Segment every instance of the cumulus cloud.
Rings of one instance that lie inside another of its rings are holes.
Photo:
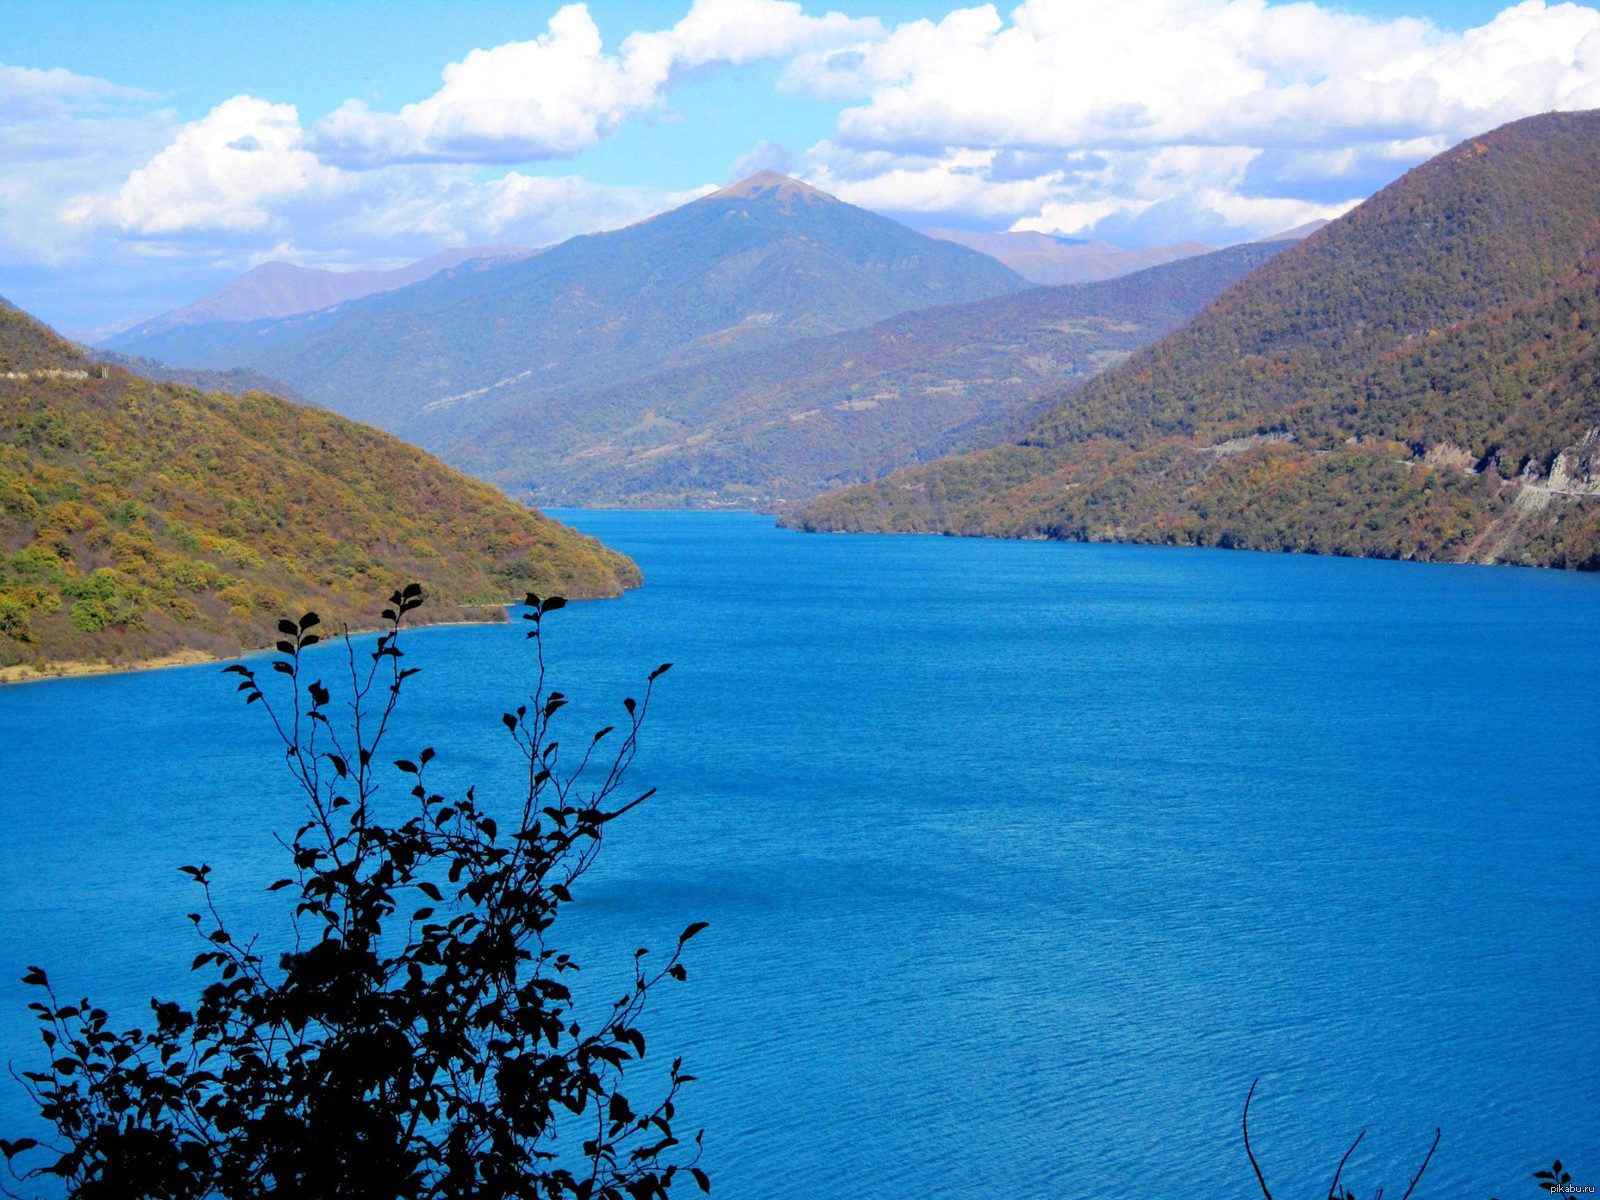
[[[841,111],[833,137],[811,149],[811,168],[851,199],[912,217],[923,214],[1012,223],[1017,228],[1136,237],[1162,236],[1187,222],[1192,235],[1238,238],[1340,212],[1405,169],[1460,139],[1533,112],[1600,106],[1600,10],[1575,4],[1525,0],[1480,27],[1456,33],[1421,19],[1371,17],[1310,3],[1269,3],[1265,0],[1026,0],[1005,18],[992,3],[898,26],[882,38],[797,54],[785,71],[786,84],[822,97],[856,101]]]
[[[1177,144],[1326,145],[1438,133],[1462,135],[1531,112],[1600,104],[1600,11],[1574,4],[1526,0],[1476,29],[1454,34],[1417,18],[1381,19],[1306,3],[1276,4],[1253,0],[1028,0],[1003,20],[993,5],[955,11],[942,20],[904,23],[878,42],[800,55],[787,72],[791,82],[831,95],[853,94],[867,101],[841,113],[837,141],[858,147],[997,146],[1032,148],[1079,146],[1133,147]]]
[[[968,149],[896,155],[824,143],[812,149],[810,175],[822,186],[854,204],[896,214],[914,224],[936,224],[951,217],[975,225],[1092,237],[1127,245],[1198,239],[1226,245],[1311,221],[1339,216],[1361,198],[1340,190],[1327,199],[1282,194],[1271,171],[1262,185],[1256,180],[1263,150],[1245,146],[1172,146],[1138,150],[1026,152]]]
[[[625,127],[667,113],[674,87],[696,73],[777,63],[743,77],[754,111],[782,106],[789,92],[835,105],[832,134],[798,154],[771,142],[726,148],[733,178],[767,166],[800,174],[847,200],[924,225],[1032,229],[1124,241],[1239,240],[1337,213],[1449,144],[1505,121],[1549,109],[1600,107],[1600,10],[1579,4],[1526,0],[1463,32],[1418,19],[1363,16],[1317,0],[1026,0],[1010,11],[988,3],[896,25],[807,10],[794,0],[693,0],[678,22],[606,45],[586,5],[561,7],[535,37],[476,50],[446,67],[433,94],[390,111],[354,99],[319,117],[274,99],[240,95],[183,124],[154,95],[66,70],[0,65],[0,266],[95,262],[107,276],[131,255],[170,271],[232,268],[266,254],[354,266],[418,256],[447,245],[493,240],[536,245],[633,221],[698,194],[649,186],[611,187],[532,165],[579,156]]]
[[[132,173],[112,195],[81,198],[68,209],[69,222],[115,227],[123,231],[146,235],[169,235],[192,229],[259,230],[273,224],[272,205],[278,200],[337,188],[338,174],[304,146],[304,136],[295,107],[241,95],[216,106],[205,118],[182,126],[173,142]]]
[[[61,221],[64,198],[90,181],[119,180],[147,160],[170,139],[174,126],[170,112],[151,106],[156,98],[140,90],[58,68],[44,70],[0,64],[0,236],[0,268],[52,267],[84,252],[84,236]]]
[[[443,86],[430,97],[391,113],[375,112],[359,101],[350,101],[316,124],[313,144],[324,157],[349,167],[425,161],[503,163],[569,157],[615,133],[626,120],[662,106],[669,83],[684,72],[713,65],[737,65],[784,57],[883,32],[878,22],[854,20],[837,14],[810,17],[792,0],[696,0],[687,15],[670,29],[630,34],[616,54],[606,53],[600,33],[585,4],[569,4],[556,12],[539,38],[475,51],[445,68]]]
[[[596,184],[576,176],[550,177],[511,172],[487,177],[470,165],[400,163],[373,170],[350,170],[325,162],[314,152],[294,106],[238,95],[177,130],[168,144],[111,190],[81,195],[65,205],[67,223],[83,228],[132,235],[146,242],[148,254],[177,243],[203,241],[213,245],[297,245],[314,259],[341,246],[380,249],[403,243],[434,246],[492,238],[541,244],[577,233],[625,225],[692,197],[645,186],[621,187]]]
[[[777,171],[788,175],[797,169],[798,159],[792,152],[782,145],[762,138],[750,151],[734,160],[727,173],[729,183],[738,181],[765,170]]]

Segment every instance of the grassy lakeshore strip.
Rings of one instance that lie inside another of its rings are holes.
[[[39,663],[21,663],[0,667],[0,686],[49,680],[119,673],[126,673],[227,662],[270,651],[270,645],[253,648],[240,647],[236,653],[223,655],[194,649],[183,650],[166,655],[122,661],[63,661]],[[483,606],[481,618],[456,618],[433,622],[414,620],[408,623],[408,628],[416,629],[505,623],[508,619],[506,606]],[[377,632],[378,625],[347,630],[352,637]]]

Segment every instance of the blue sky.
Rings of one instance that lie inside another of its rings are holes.
[[[1375,3],[1358,7],[1256,0],[1035,0],[999,7],[874,0],[835,5],[756,0],[550,4],[505,2],[137,3],[7,0],[0,38],[0,293],[76,334],[155,314],[273,257],[333,268],[392,265],[461,243],[541,244],[642,218],[760,166],[774,166],[913,225],[1032,229],[1132,243],[1198,239],[1224,244],[1339,212],[1450,143],[1522,115],[1600,105],[1600,11],[1577,4]]]

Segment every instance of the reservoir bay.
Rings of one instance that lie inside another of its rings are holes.
[[[647,584],[619,600],[570,605],[547,622],[553,682],[572,697],[564,739],[579,746],[667,659],[632,780],[659,793],[620,823],[563,923],[595,1009],[613,999],[635,946],[666,948],[690,920],[711,922],[690,947],[688,984],[662,992],[644,1019],[652,1063],[682,1053],[696,1076],[679,1106],[682,1129],[703,1126],[716,1195],[742,1200],[1088,1197],[1195,1190],[1243,1198],[1256,1190],[1239,1136],[1239,1108],[1258,1075],[1251,1137],[1276,1195],[1318,1194],[1353,1136],[1368,1131],[1344,1178],[1357,1193],[1401,1193],[1439,1126],[1444,1136],[1417,1199],[1533,1195],[1530,1172],[1561,1156],[1579,1184],[1600,1181],[1600,577],[1552,572],[1105,545],[795,534],[753,514],[567,511],[554,514],[637,559]],[[284,905],[262,889],[287,871],[272,832],[291,833],[300,811],[269,729],[214,665],[0,688],[0,1058],[26,1070],[42,1054],[18,977],[37,962],[67,996],[89,995],[125,1026],[145,1020],[149,996],[192,997],[196,890],[175,868],[209,862],[231,924],[285,945]],[[412,681],[386,759],[437,748],[437,783],[510,803],[518,760],[499,718],[527,695],[522,623],[407,632]],[[20,1085],[0,1081],[0,1136],[34,1131]],[[331,686],[338,678],[337,648],[314,652]]]

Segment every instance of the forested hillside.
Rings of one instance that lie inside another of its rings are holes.
[[[445,454],[457,465],[540,502],[636,505],[772,505],[881,475],[893,468],[1018,432],[1029,422],[1039,397],[1083,381],[1183,323],[1231,284],[1284,249],[1282,245],[1240,246],[1096,284],[1031,289],[991,299],[903,314],[871,327],[725,355],[588,393],[569,388],[560,405],[532,402]]]
[[[1184,328],[1054,404],[1013,443],[895,473],[875,484],[822,498],[790,518],[805,529],[938,529],[970,534],[1232,545],[1262,549],[1587,567],[1600,562],[1600,112],[1548,114],[1503,127],[1434,158],[1247,278]]]
[[[279,616],[314,608],[329,620],[371,625],[381,599],[398,585],[419,580],[433,598],[426,611],[433,620],[496,617],[479,607],[512,601],[530,589],[576,596],[612,596],[640,581],[632,562],[388,436],[330,413],[256,392],[240,397],[149,381],[95,360],[7,304],[0,307],[0,665],[138,661],[183,651],[226,656],[269,643]]]

